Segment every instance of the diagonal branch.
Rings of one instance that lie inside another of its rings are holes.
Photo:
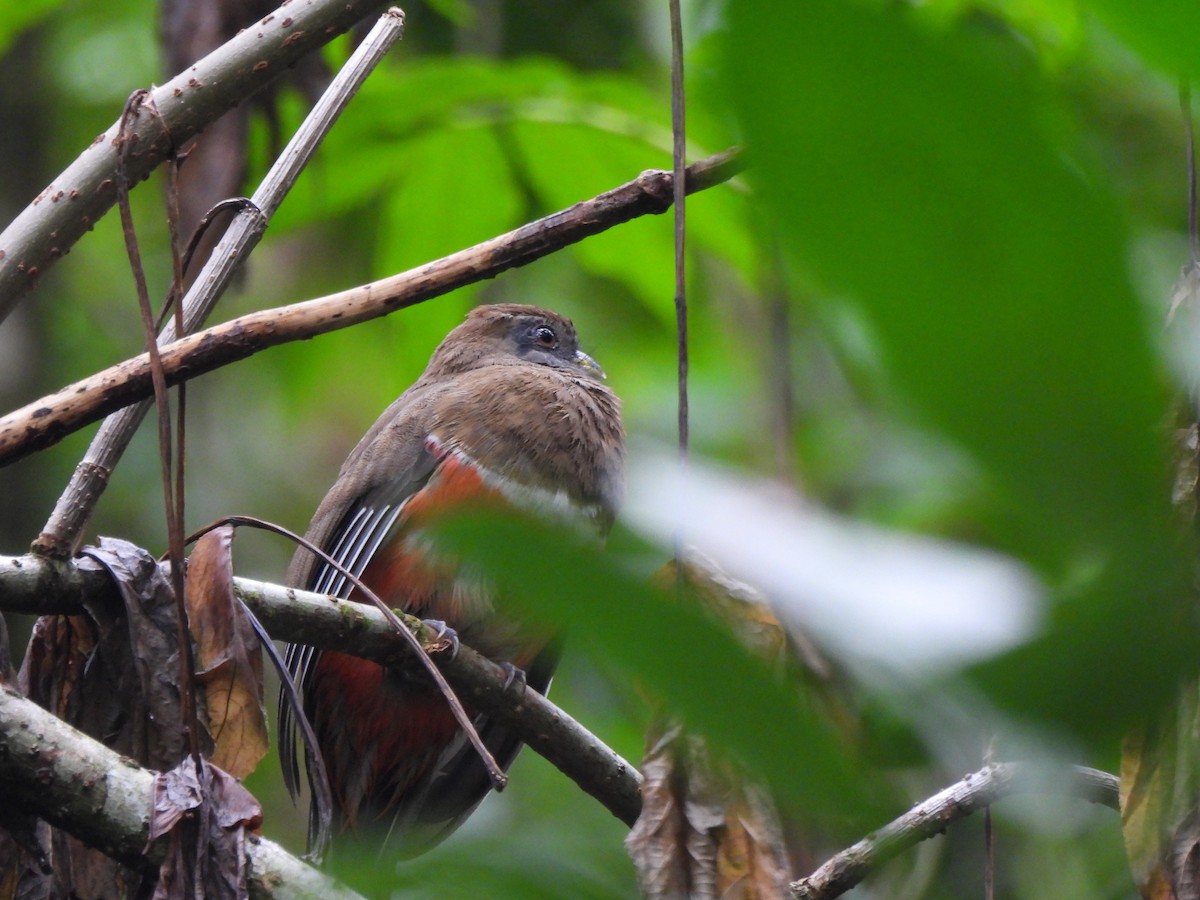
[[[670,208],[674,181],[669,172],[648,170],[634,180],[584,202],[423,266],[359,287],[282,308],[258,311],[189,336],[161,348],[162,364],[169,383],[176,384],[280,344],[303,339],[376,318],[518,267],[641,215],[661,213]],[[144,353],[40,399],[0,419],[0,465],[7,464],[54,443],[78,429],[114,411],[151,396],[150,365]],[[686,184],[690,193],[730,180],[742,167],[741,151],[731,149],[688,166]]]
[[[641,776],[629,763],[548,699],[510,680],[508,671],[463,645],[456,656],[439,652],[432,657],[458,695],[474,708],[513,729],[522,740],[609,809],[620,820],[631,826],[641,810]],[[413,667],[412,652],[379,610],[365,605],[243,578],[234,578],[235,591],[274,638],[356,655],[391,666]],[[104,573],[77,569],[73,564],[30,555],[19,557],[0,557],[0,610],[38,614],[79,613],[85,598],[98,600],[113,587]],[[413,617],[400,617],[427,644],[437,635]]]
[[[284,0],[284,5],[151,93],[147,108],[158,108],[158,117],[143,111],[129,129],[127,171],[131,185],[144,180],[178,145],[197,134],[217,118],[286,72],[289,66],[387,5],[383,0]],[[0,322],[36,283],[40,276],[116,203],[117,136],[119,121],[98,137],[0,233]]]
[[[70,726],[10,688],[0,685],[0,791],[8,804],[17,805],[132,867],[155,870],[165,850],[162,840],[147,847],[155,775]],[[246,842],[250,894],[254,897],[327,897],[348,900],[360,896],[337,884],[267,839],[253,837]]]

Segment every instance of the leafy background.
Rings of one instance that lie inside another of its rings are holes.
[[[688,202],[694,452],[700,457],[800,486],[807,497],[850,518],[992,548],[1022,561],[1046,588],[1043,626],[1021,647],[951,673],[891,690],[859,685],[866,725],[858,777],[892,783],[882,811],[848,797],[836,817],[795,802],[832,773],[779,751],[764,761],[754,729],[693,719],[777,785],[788,770],[799,789],[780,796],[811,854],[832,850],[978,764],[990,733],[1002,733],[999,752],[1039,752],[1115,771],[1121,735],[1141,716],[1165,704],[1197,636],[1185,605],[1187,542],[1169,507],[1172,373],[1163,344],[1166,297],[1186,253],[1184,145],[1176,79],[1195,70],[1196,8],[1167,2],[1032,0],[881,2],[701,0],[685,4],[691,158],[746,141],[753,165],[743,178]],[[409,7],[407,37],[356,99],[279,215],[221,316],[317,296],[421,263],[671,163],[665,4],[614,0],[576,3],[443,0]],[[629,432],[641,442],[670,442],[675,420],[670,217],[641,219],[517,272],[359,328],[274,350],[204,379],[189,390],[189,526],[237,511],[301,528],[348,450],[384,405],[417,376],[434,345],[473,303],[514,299],[552,306],[572,316],[624,401]],[[0,216],[7,221],[115,117],[130,90],[163,78],[156,43],[157,7],[148,0],[0,1]],[[406,895],[629,896],[635,889],[621,826],[532,753],[522,755],[506,795],[488,802],[460,835],[426,858],[399,868],[345,864],[352,881],[375,893],[396,885]],[[115,217],[108,216],[56,267],[0,331],[0,400],[12,408],[138,350],[140,332]],[[1132,896],[1117,816],[1104,810],[1016,801],[999,809],[1001,882],[1006,896]],[[631,760],[640,757],[648,694],[676,698],[686,710],[712,700],[730,660],[679,655],[672,666],[640,665],[620,629],[584,630],[555,685],[555,698]],[[980,824],[967,821],[891,867],[874,889],[881,896],[958,897],[982,883]],[[38,531],[90,433],[1,471],[0,550],[19,554]],[[91,528],[163,550],[155,445],[142,434],[119,469]],[[164,289],[169,272],[160,182],[133,196],[152,283]],[[266,833],[300,849],[303,816],[292,813],[270,760],[248,782],[268,807]],[[278,579],[288,548],[249,534],[237,542],[240,573]],[[960,697],[981,718],[961,733],[929,727],[918,712],[929,696]],[[595,582],[620,618],[628,573],[611,561]],[[764,721],[824,741],[788,710],[749,708]],[[651,611],[644,656],[671,652],[671,636]],[[265,124],[253,131],[252,169],[261,173],[270,152]],[[284,133],[302,115],[298,97],[283,97]],[[586,627],[589,617],[546,600],[552,612]],[[343,40],[327,50],[333,66],[348,52]],[[967,743],[976,759],[946,750]]]

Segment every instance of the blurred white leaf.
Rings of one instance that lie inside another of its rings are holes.
[[[933,538],[895,532],[838,517],[813,505],[782,486],[738,476],[692,460],[683,476],[674,457],[642,448],[632,455],[629,471],[630,485],[623,518],[631,528],[669,546],[681,528],[684,544],[694,545],[737,576],[767,592],[785,624],[812,634],[845,660],[929,675],[991,656],[1026,640],[1036,631],[1042,607],[1040,586],[1034,576],[1018,562],[997,553]]]

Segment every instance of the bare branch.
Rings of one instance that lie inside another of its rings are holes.
[[[641,810],[641,778],[635,768],[546,698],[515,683],[507,686],[508,674],[503,668],[463,645],[456,656],[439,652],[432,657],[462,700],[513,729],[521,739],[627,824],[632,825]],[[274,638],[352,654],[392,666],[414,667],[411,651],[377,608],[242,578],[234,578],[235,591]],[[84,598],[98,599],[113,588],[104,573],[80,570],[72,564],[31,555],[19,557],[0,557],[0,610],[40,614],[80,612]],[[403,616],[404,624],[428,644],[436,635],[415,618]]]
[[[284,73],[293,63],[387,5],[379,0],[285,0],[284,5],[151,93],[147,108],[158,108],[158,117],[143,111],[129,128],[128,175],[131,184],[142,181],[179,146],[233,107]],[[42,274],[111,208],[116,200],[117,133],[120,121],[100,135],[0,233],[0,322]]]
[[[809,876],[791,884],[792,895],[799,900],[830,900],[853,888],[878,867],[921,841],[942,833],[948,824],[1006,797],[1025,792],[1051,792],[1118,809],[1118,782],[1115,776],[1098,770],[1079,766],[1050,767],[1028,763],[1007,762],[989,765],[919,804],[900,817],[829,860]]]
[[[510,232],[441,259],[373,283],[290,306],[251,313],[162,347],[162,361],[169,384],[178,383],[244,358],[272,346],[303,339],[376,318],[526,264],[594,234],[646,214],[660,214],[671,207],[672,174],[650,169],[633,181]],[[150,366],[145,353],[40,399],[0,419],[0,465],[7,464],[54,443],[83,426],[150,395]],[[731,179],[741,168],[741,151],[731,150],[688,166],[686,182],[689,193],[705,189]]]
[[[161,842],[146,849],[153,796],[154,771],[140,767],[65,723],[10,688],[0,685],[0,783],[6,803],[14,803],[130,866],[155,869],[164,851]],[[355,894],[289,854],[273,842],[255,836],[246,843],[251,897],[311,897],[358,898]]]

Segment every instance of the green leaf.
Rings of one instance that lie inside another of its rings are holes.
[[[5,53],[12,43],[22,32],[38,23],[62,6],[66,5],[65,0],[23,0],[23,2],[5,4],[0,17],[0,54]]]
[[[1196,52],[1195,35],[1200,33],[1200,5],[1189,0],[1087,0],[1084,7],[1090,7],[1112,31],[1149,62],[1163,70],[1170,76],[1194,79],[1200,76],[1200,56]]]
[[[607,553],[558,526],[480,511],[437,524],[438,548],[480,570],[505,600],[506,608],[524,610],[538,620],[557,623],[566,629],[569,643],[623,669],[631,678],[663,700],[668,710],[760,774],[781,796],[814,813],[859,815],[878,802],[862,772],[856,772],[845,742],[839,740],[794,685],[787,686],[733,637],[727,628],[701,612],[652,587],[646,577],[633,571],[648,549],[627,533],[613,536],[638,551],[633,555]]]
[[[505,232],[520,224],[521,202],[508,161],[491,128],[441,128],[399,147],[392,162],[401,175],[398,187],[387,200],[378,234],[377,273],[383,276],[411,268]]]
[[[1161,373],[1126,269],[1127,241],[1113,198],[1071,158],[1062,123],[1037,74],[1013,44],[968,28],[932,33],[900,7],[817,0],[782,6],[759,0],[733,2],[727,70],[755,163],[749,175],[778,222],[790,253],[833,294],[858,307],[868,322],[891,385],[922,421],[968,451],[1011,504],[1006,541],[1025,548],[1063,598],[1043,639],[991,668],[985,680],[1000,701],[1085,730],[1114,726],[1141,705],[1161,702],[1196,637],[1176,605],[1184,585],[1171,515],[1162,425],[1166,407]]]

